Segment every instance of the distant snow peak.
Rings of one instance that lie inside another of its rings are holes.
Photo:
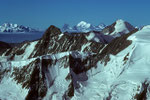
[[[1,26],[4,27],[8,27],[6,28],[10,27],[8,28],[14,28],[19,26],[16,24],[9,23],[5,23]]]
[[[75,26],[74,25],[74,29],[78,31],[79,32],[88,32],[92,30],[92,25],[91,24],[84,21],[82,21],[79,23]]]
[[[69,24],[64,24],[63,28],[62,26],[62,31],[64,32],[68,31],[66,32],[85,32],[96,31],[100,31],[106,27],[106,25],[104,24],[100,24],[96,26],[93,25],[87,22],[83,21],[80,22],[76,25],[72,27],[69,26]]]
[[[77,27],[90,28],[91,24],[84,21],[81,21],[81,22],[77,24]]]
[[[21,25],[10,23],[5,23],[1,25],[0,28],[0,32],[38,32],[38,30],[28,27]]]
[[[123,35],[121,34],[126,34],[134,30],[136,28],[134,27],[129,23],[121,19],[117,19],[119,20],[115,20],[117,21],[115,22],[111,25],[107,26],[102,32],[107,35],[109,35],[107,34],[114,36],[112,37],[117,37]]]

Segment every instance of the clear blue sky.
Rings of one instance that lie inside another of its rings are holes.
[[[44,29],[48,27],[50,26],[48,25],[55,25],[59,27],[60,27],[65,23],[69,23],[70,25],[74,25],[78,23],[79,21],[83,20],[91,23],[96,25],[102,22],[108,25],[112,23],[116,20],[119,19],[123,19],[130,22],[131,24],[136,25],[143,25],[150,24],[150,0],[1,0],[0,3],[0,24],[4,23],[5,22],[9,22],[26,25],[31,27]]]

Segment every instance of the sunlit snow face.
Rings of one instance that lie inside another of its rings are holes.
[[[115,27],[115,31],[116,33],[123,32],[128,33],[129,32],[126,26],[124,21],[122,20],[117,20],[116,23]]]

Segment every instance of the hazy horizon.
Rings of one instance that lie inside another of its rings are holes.
[[[7,0],[2,0],[0,4],[0,10],[1,14],[0,19],[0,24],[7,22],[15,23],[36,28],[45,29],[51,25],[54,25],[58,27],[62,27],[62,25],[66,23],[71,25],[71,26],[75,25],[79,22],[81,21],[85,21],[90,23],[96,25],[103,23],[107,25],[111,24],[118,19],[122,19],[129,22],[133,25],[135,26],[146,25],[150,24],[148,21],[150,17],[149,9],[149,5],[150,1],[146,0],[139,1],[137,0],[125,0],[127,1],[120,0],[112,1],[108,1],[92,0],[94,1],[88,0],[79,0],[73,1],[75,0],[68,0],[62,1],[54,0],[56,1],[48,0],[43,1],[37,0],[30,0],[32,1],[26,0],[17,0],[13,1]]]

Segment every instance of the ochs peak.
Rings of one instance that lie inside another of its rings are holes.
[[[52,35],[56,34],[60,34],[61,32],[61,30],[55,26],[53,25],[52,25],[46,30],[45,34],[49,34],[51,35],[54,34]]]

